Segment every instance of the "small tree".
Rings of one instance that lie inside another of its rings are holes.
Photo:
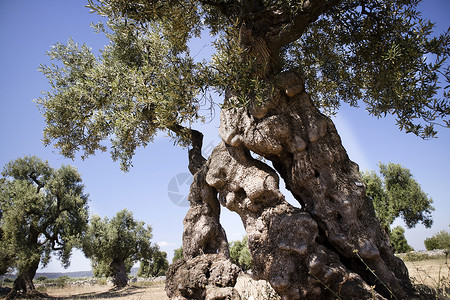
[[[395,253],[405,253],[407,252],[415,250],[408,244],[404,234],[405,230],[400,226],[396,226],[391,230],[390,235],[391,241],[391,245]]]
[[[366,193],[372,199],[376,214],[380,222],[388,233],[390,230],[390,226],[397,217],[401,217],[408,228],[412,228],[420,222],[429,229],[433,223],[431,213],[435,209],[432,205],[432,199],[422,190],[420,186],[414,178],[409,169],[405,168],[399,164],[390,163],[386,164],[380,163],[379,165],[381,177],[374,172],[363,172],[362,177],[366,185]]]
[[[9,297],[13,297],[20,291],[27,295],[38,294],[32,281],[40,262],[46,266],[50,260],[51,254],[56,254],[61,260],[64,267],[68,267],[72,248],[78,244],[80,237],[86,229],[88,218],[88,195],[84,193],[84,187],[80,175],[72,166],[62,166],[58,169],[51,168],[48,163],[34,156],[30,157],[26,156],[10,162],[3,168],[0,195],[0,243],[1,273],[5,272],[10,268],[16,269],[18,274]]]
[[[140,263],[140,267],[138,272],[138,276],[143,277],[152,277],[163,276],[165,275],[169,265],[167,258],[167,253],[163,251],[160,251],[159,247],[156,245],[152,247],[152,255],[150,259],[143,259]]]
[[[125,209],[117,213],[110,221],[106,216],[103,220],[98,216],[92,216],[83,244],[83,249],[86,256],[92,259],[94,267],[97,275],[101,275],[112,276],[115,286],[119,287],[123,287],[127,285],[128,279],[127,274],[134,263],[141,259],[150,259],[152,252],[150,241],[152,237],[150,225],[145,227],[144,222],[139,222],[135,221],[131,212]]]
[[[241,267],[244,271],[248,270],[252,268],[252,259],[248,246],[248,237],[244,236],[242,240],[243,241],[235,241],[230,243],[230,257],[232,262],[237,265]]]
[[[181,245],[181,247],[174,250],[174,256],[172,260],[172,264],[173,263],[179,259],[182,259],[183,257],[183,248]]]
[[[425,239],[424,243],[427,250],[444,249],[450,249],[450,233],[447,231],[443,230],[430,237]]]

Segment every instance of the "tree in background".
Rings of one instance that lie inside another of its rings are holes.
[[[88,195],[84,193],[84,187],[80,175],[73,167],[64,165],[57,169],[50,167],[48,162],[44,162],[35,156],[26,156],[7,163],[3,168],[0,195],[0,215],[1,261],[2,265],[0,269],[2,272],[11,267],[18,271],[10,296],[11,297],[21,291],[26,295],[38,294],[32,281],[41,262],[44,267],[49,263],[52,254],[56,254],[62,262],[64,267],[69,267],[71,254],[73,246],[80,246],[80,239],[86,229],[88,221]]]
[[[181,245],[181,247],[174,250],[174,256],[172,260],[172,263],[176,262],[178,260],[183,258],[183,248]]]
[[[395,226],[390,232],[391,245],[395,252],[396,253],[404,253],[409,252],[414,250],[407,242],[407,241],[404,234],[405,232],[404,228],[400,226]]]
[[[367,172],[362,172],[362,178],[366,186],[366,193],[372,200],[377,217],[386,232],[390,234],[391,244],[395,252],[400,253],[413,248],[407,244],[404,234],[404,229],[399,226],[395,227],[395,232],[391,231],[390,227],[396,218],[401,217],[408,228],[414,228],[420,221],[426,228],[430,228],[433,222],[431,214],[434,209],[432,205],[432,199],[423,191],[418,183],[414,178],[410,170],[398,164],[392,163],[385,164],[381,163],[379,165],[381,177],[373,171]]]
[[[447,231],[443,230],[430,237],[425,239],[424,243],[427,250],[444,249],[450,249],[450,233]]]
[[[252,267],[252,259],[251,254],[248,247],[248,237],[244,236],[242,240],[243,241],[234,241],[230,243],[230,257],[232,262],[240,267],[245,271],[250,270]]]
[[[366,185],[366,193],[372,199],[377,217],[384,228],[389,231],[390,226],[396,218],[401,217],[408,228],[414,228],[418,223],[422,223],[426,228],[430,228],[433,222],[431,214],[434,209],[432,205],[432,200],[421,188],[419,184],[414,178],[410,170],[398,164],[392,163],[385,164],[381,163],[379,165],[381,177],[373,171],[369,172],[363,172],[362,177]]]
[[[123,287],[127,285],[128,279],[127,274],[134,263],[142,259],[150,259],[152,254],[151,240],[152,236],[150,226],[145,226],[144,222],[135,221],[131,212],[125,209],[119,212],[111,219],[106,218],[102,219],[96,215],[91,218],[85,236],[83,243],[83,250],[86,256],[92,260],[94,269],[97,276],[104,275],[113,277],[114,286]]]
[[[165,275],[169,265],[167,258],[167,253],[160,250],[158,245],[154,245],[152,248],[152,254],[150,259],[144,259],[140,261],[140,267],[138,271],[137,275],[141,277],[152,277],[163,276]]]
[[[108,18],[107,25],[95,25],[96,30],[105,34],[111,41],[98,58],[87,46],[79,46],[74,42],[55,45],[49,53],[51,58],[62,63],[40,68],[50,80],[53,89],[37,101],[47,122],[44,134],[45,144],[54,143],[64,156],[73,157],[81,150],[83,157],[107,150],[104,141],[111,140],[111,157],[121,162],[122,169],[129,168],[136,148],[148,145],[160,131],[165,132],[183,146],[190,145],[189,170],[195,175],[189,198],[191,205],[184,223],[183,250],[186,264],[176,264],[181,275],[192,261],[205,258],[204,254],[228,255],[228,242],[219,221],[220,204],[239,214],[246,228],[256,276],[267,279],[281,296],[287,299],[333,297],[332,291],[340,291],[342,298],[394,297],[407,299],[412,288],[404,264],[394,256],[387,237],[377,222],[371,200],[365,195],[357,165],[350,161],[333,124],[323,113],[332,114],[343,103],[366,108],[375,118],[393,114],[400,129],[427,139],[436,135],[436,124],[450,128],[448,87],[440,94],[440,73],[448,80],[449,33],[432,36],[433,24],[421,18],[417,0],[394,1],[362,0],[280,0],[228,0],[156,1],[88,0],[91,9]],[[201,154],[202,134],[190,127],[192,123],[206,119],[204,107],[211,108],[210,90],[220,95],[221,121],[219,130],[222,140],[207,161]],[[208,32],[217,51],[210,61],[195,62],[189,51],[188,42]],[[195,289],[185,288],[168,278],[168,296],[191,298],[205,293],[200,283],[192,283]],[[296,209],[288,205],[279,191],[279,176],[283,177],[287,188],[303,209]],[[264,158],[273,165],[251,158],[250,151]],[[361,258],[370,266],[365,268]]]
[[[2,226],[0,226],[0,242],[1,240],[0,247],[0,276],[12,271],[12,266],[14,261],[13,256],[9,253],[8,252],[8,247],[6,242],[3,242],[5,238],[4,237]],[[1,194],[2,196],[5,191],[6,186],[6,182],[5,178],[0,178],[0,196]],[[0,201],[0,225],[2,220],[3,212],[3,204],[2,206]]]

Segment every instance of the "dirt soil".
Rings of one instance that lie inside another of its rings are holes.
[[[131,285],[121,289],[115,289],[110,285],[77,286],[68,286],[64,288],[47,288],[46,294],[49,296],[41,299],[112,299],[135,300],[139,299],[146,300],[169,300],[164,289],[164,282],[153,283],[151,286],[145,286]]]
[[[133,299],[158,300],[169,300],[164,290],[164,282],[155,282],[150,285],[131,285],[121,289],[115,289],[110,285],[76,286],[68,286],[64,288],[48,288],[46,292],[49,297],[43,299],[118,299],[129,300]],[[450,269],[444,258],[442,259],[437,259],[412,262],[405,262],[410,274],[411,279],[414,284],[425,284],[434,289],[438,286],[449,285]]]
[[[426,260],[421,261],[409,262],[405,262],[408,269],[411,280],[414,284],[424,284],[432,288],[436,288],[438,286],[449,285],[450,277],[450,268],[444,257],[440,259]]]

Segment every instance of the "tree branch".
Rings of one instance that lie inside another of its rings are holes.
[[[188,131],[190,140],[193,148],[189,150],[189,167],[188,165],[189,170],[193,175],[203,166],[206,161],[206,159],[202,156],[201,152],[203,141],[203,134],[199,131],[189,128],[184,127],[178,124],[175,124],[168,127],[168,129],[179,135],[183,134],[183,132]]]
[[[36,174],[33,170],[29,175],[29,178],[31,178],[33,182],[37,185],[37,192],[35,193],[39,193],[42,187],[43,189],[44,185],[44,184],[39,181],[36,176]]]
[[[240,5],[238,1],[230,1],[224,2],[226,1],[203,0],[198,1],[203,5],[205,6],[209,6],[217,8],[225,17],[229,18],[233,16],[233,12],[232,8],[233,8]]]
[[[320,15],[339,4],[343,0],[311,0],[303,2],[303,6],[298,10],[297,14],[293,16],[290,23],[282,29],[279,32],[271,41],[275,48],[279,49],[285,45],[291,43],[300,38],[308,26],[310,24],[317,20]]]

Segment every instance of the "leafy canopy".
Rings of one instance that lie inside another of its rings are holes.
[[[83,250],[87,258],[92,259],[94,267],[97,271],[95,275],[99,276],[101,275],[112,276],[118,271],[113,268],[113,263],[124,263],[130,267],[136,262],[142,259],[150,259],[152,255],[153,250],[151,246],[152,230],[150,226],[145,226],[145,222],[134,220],[132,213],[125,209],[119,212],[111,219],[106,218],[102,219],[95,214],[91,219],[83,243]]]
[[[430,237],[425,239],[424,243],[427,250],[443,249],[450,250],[450,232],[446,231],[447,230],[443,230]]]
[[[167,259],[167,253],[160,250],[158,245],[154,245],[152,248],[152,256],[148,259],[144,259],[140,261],[140,267],[138,271],[137,275],[141,277],[147,277],[145,278],[151,277],[164,276],[169,266],[169,263]]]
[[[397,217],[401,217],[406,224],[407,228],[411,228],[420,222],[429,229],[433,223],[431,214],[434,209],[432,205],[432,199],[422,190],[420,186],[414,178],[409,169],[405,168],[399,164],[390,163],[388,164],[379,163],[381,178],[376,172],[363,172],[362,177],[366,185],[366,194],[372,199],[376,215],[383,227],[389,231],[389,227]]]
[[[331,114],[344,102],[365,107],[374,117],[394,116],[400,129],[428,139],[436,135],[435,125],[450,127],[449,85],[450,75],[448,62],[450,38],[449,30],[439,36],[433,33],[433,24],[422,18],[417,7],[419,0],[313,0],[309,1],[265,0],[157,0],[153,1],[89,0],[88,8],[108,18],[107,25],[101,24],[95,25],[96,30],[105,34],[110,42],[97,58],[86,45],[80,46],[70,39],[67,45],[57,44],[47,54],[58,63],[41,67],[41,71],[49,78],[52,90],[37,100],[47,123],[44,133],[45,144],[54,144],[64,156],[73,157],[81,150],[83,158],[107,149],[105,140],[110,140],[112,159],[121,161],[122,169],[129,168],[136,147],[145,146],[162,130],[186,147],[191,142],[190,127],[192,123],[203,120],[205,104],[210,104],[209,92],[214,91],[226,97],[221,103],[226,107],[244,107],[269,100],[272,92],[277,86],[275,76],[286,70],[293,70],[305,76],[307,89],[318,107]],[[210,61],[195,62],[189,51],[189,42],[207,32],[217,51]]]
[[[52,252],[61,258],[64,267],[68,267],[72,248],[80,245],[80,238],[86,229],[88,221],[88,196],[85,192],[80,175],[73,167],[63,165],[59,169],[55,169],[35,156],[26,156],[10,162],[4,166],[0,183],[0,253],[1,273],[6,272],[10,267],[15,268],[21,273],[38,266],[40,260],[44,266],[49,263]]]
[[[183,253],[183,248],[181,245],[181,247],[174,250],[174,256],[172,260],[172,263],[176,262],[177,260],[182,259],[184,258]]]
[[[414,250],[407,242],[405,235],[404,237],[405,230],[400,226],[396,226],[391,230],[390,235],[391,245],[395,253],[406,253]]]
[[[244,270],[248,270],[252,269],[253,265],[252,258],[248,245],[248,237],[246,236],[245,235],[241,241],[234,241],[230,243],[230,257],[232,262],[240,267]]]

